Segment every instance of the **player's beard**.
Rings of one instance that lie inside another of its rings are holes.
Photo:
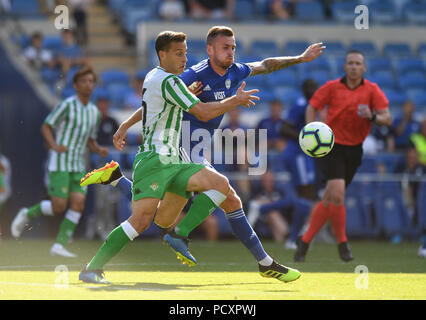
[[[233,57],[232,59],[225,60],[225,59],[221,61],[222,60],[214,59],[214,61],[215,65],[216,65],[223,69],[223,70],[227,70],[232,64],[234,61]]]

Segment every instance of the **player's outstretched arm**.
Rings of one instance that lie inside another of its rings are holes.
[[[326,48],[322,42],[310,45],[302,54],[297,56],[281,57],[273,57],[267,58],[261,61],[246,63],[251,68],[251,72],[249,76],[253,76],[258,74],[262,74],[269,73],[301,63],[308,62],[312,61],[321,55],[323,50]]]
[[[188,111],[200,120],[205,122],[215,118],[229,111],[238,106],[245,106],[248,108],[255,106],[255,102],[261,99],[255,95],[252,95],[260,91],[258,89],[254,89],[246,91],[244,89],[246,84],[247,83],[243,82],[237,91],[235,95],[226,99],[216,102],[211,102],[207,103],[199,102]]]
[[[113,142],[114,146],[117,150],[122,151],[125,145],[125,141],[124,140],[127,134],[128,129],[132,127],[135,124],[142,120],[142,107],[137,110],[127,119],[123,122],[121,124],[113,136]]]

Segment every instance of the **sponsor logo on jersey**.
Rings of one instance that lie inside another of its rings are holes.
[[[225,92],[223,91],[217,91],[219,92],[214,92],[215,101],[216,100],[221,100],[225,99]]]

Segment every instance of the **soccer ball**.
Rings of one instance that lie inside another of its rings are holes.
[[[334,136],[333,132],[329,126],[322,122],[311,122],[304,126],[299,135],[299,144],[304,153],[312,157],[322,157],[328,154],[332,149],[334,145]]]

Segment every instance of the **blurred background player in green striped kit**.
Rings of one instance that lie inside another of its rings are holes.
[[[83,67],[77,71],[73,77],[73,84],[76,94],[60,102],[46,118],[41,128],[41,132],[49,149],[48,171],[49,177],[48,193],[50,200],[44,200],[28,208],[21,208],[11,224],[11,233],[15,238],[19,238],[30,220],[43,215],[52,216],[66,211],[65,216],[60,226],[56,241],[50,251],[50,255],[58,255],[66,257],[75,257],[76,255],[66,250],[65,246],[72,236],[79,221],[84,208],[87,190],[85,187],[80,187],[79,183],[85,172],[84,157],[87,148],[103,157],[108,155],[108,148],[100,146],[96,140],[100,119],[100,111],[90,100],[97,78],[95,73],[90,67]]]

